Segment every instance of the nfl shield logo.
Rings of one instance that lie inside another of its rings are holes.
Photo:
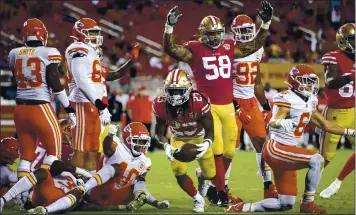
[[[224,44],[223,46],[225,50],[230,50],[230,45],[228,44]]]

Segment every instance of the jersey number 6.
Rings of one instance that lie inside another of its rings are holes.
[[[228,56],[226,55],[222,55],[224,56],[220,56],[217,58],[216,56],[208,57],[204,57],[202,58],[204,69],[209,70],[213,70],[213,74],[206,74],[205,76],[207,80],[214,80],[220,77],[218,76],[220,76],[223,78],[230,78],[231,74],[231,62]],[[218,66],[217,64],[218,62]]]

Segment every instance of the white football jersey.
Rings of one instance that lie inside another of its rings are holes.
[[[17,174],[16,170],[12,170],[10,166],[8,165],[1,165],[0,168],[0,173],[1,171],[0,178],[0,187],[7,185],[10,183],[14,183],[17,182]]]
[[[250,55],[243,58],[234,59],[233,64],[233,78],[234,76],[233,85],[233,92],[234,98],[238,98],[247,99],[254,97],[254,92],[255,78],[257,74],[257,67],[261,60],[264,52],[264,50],[262,46],[258,51]]]
[[[60,189],[65,193],[69,192],[71,190],[75,187],[77,186],[77,181],[75,177],[69,172],[62,172],[60,175],[53,177],[54,183],[56,187]]]
[[[52,91],[47,84],[46,77],[46,68],[49,64],[56,63],[60,63],[62,59],[59,51],[55,48],[42,46],[38,47],[23,47],[12,49],[9,54],[9,64],[10,68],[14,68],[17,85],[17,92],[16,99],[35,100],[41,100],[49,102],[51,97]]]
[[[104,167],[105,165],[120,164],[121,170],[125,173],[120,174],[120,178],[116,179],[116,183],[115,187],[118,189],[127,184],[133,184],[137,176],[145,174],[150,168],[152,163],[150,159],[143,154],[137,157],[133,156],[129,148],[123,143],[121,141],[118,137],[114,137],[113,141],[116,145],[116,149],[114,154],[110,157],[104,157],[103,163]]]
[[[80,42],[73,42],[67,49],[65,55],[67,64],[68,76],[68,82],[70,93],[69,100],[75,102],[90,102],[80,89],[82,87],[91,88],[89,91],[95,95],[88,95],[101,99],[106,92],[106,88],[103,82],[101,72],[101,68],[100,57],[97,51],[92,47],[84,43]],[[75,68],[80,66],[85,69],[76,70]],[[77,64],[73,63],[73,59],[78,59]],[[77,65],[80,63],[82,65]]]
[[[303,133],[304,129],[309,122],[312,115],[316,110],[318,103],[317,97],[313,95],[309,97],[308,101],[306,102],[303,100],[296,94],[291,90],[287,90],[279,93],[273,97],[273,106],[272,115],[276,114],[278,108],[277,106],[289,107],[290,111],[286,118],[292,120],[295,126],[292,131],[287,131],[283,128],[274,128],[270,127],[269,130],[271,138],[278,142],[286,145],[290,145],[294,146],[298,144]]]

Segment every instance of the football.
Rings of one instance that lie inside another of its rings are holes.
[[[196,155],[200,152],[197,151],[197,146],[194,144],[184,144],[174,152],[173,157],[179,161],[184,162],[190,162],[194,160],[195,160]]]

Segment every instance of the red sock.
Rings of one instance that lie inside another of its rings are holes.
[[[225,173],[227,171],[232,161],[233,160],[224,157],[223,160],[224,167]]]
[[[177,181],[180,186],[189,196],[194,197],[197,193],[197,191],[195,187],[194,186],[192,179],[187,175],[182,175],[180,176],[176,176],[177,180]]]
[[[355,169],[355,153],[349,157],[343,168],[339,174],[337,178],[339,179],[337,180],[343,181],[346,177],[347,176]]]
[[[220,156],[214,156],[215,164],[216,168],[215,185],[218,192],[221,191],[223,191],[225,188],[225,172],[223,159],[222,155],[218,155]]]

